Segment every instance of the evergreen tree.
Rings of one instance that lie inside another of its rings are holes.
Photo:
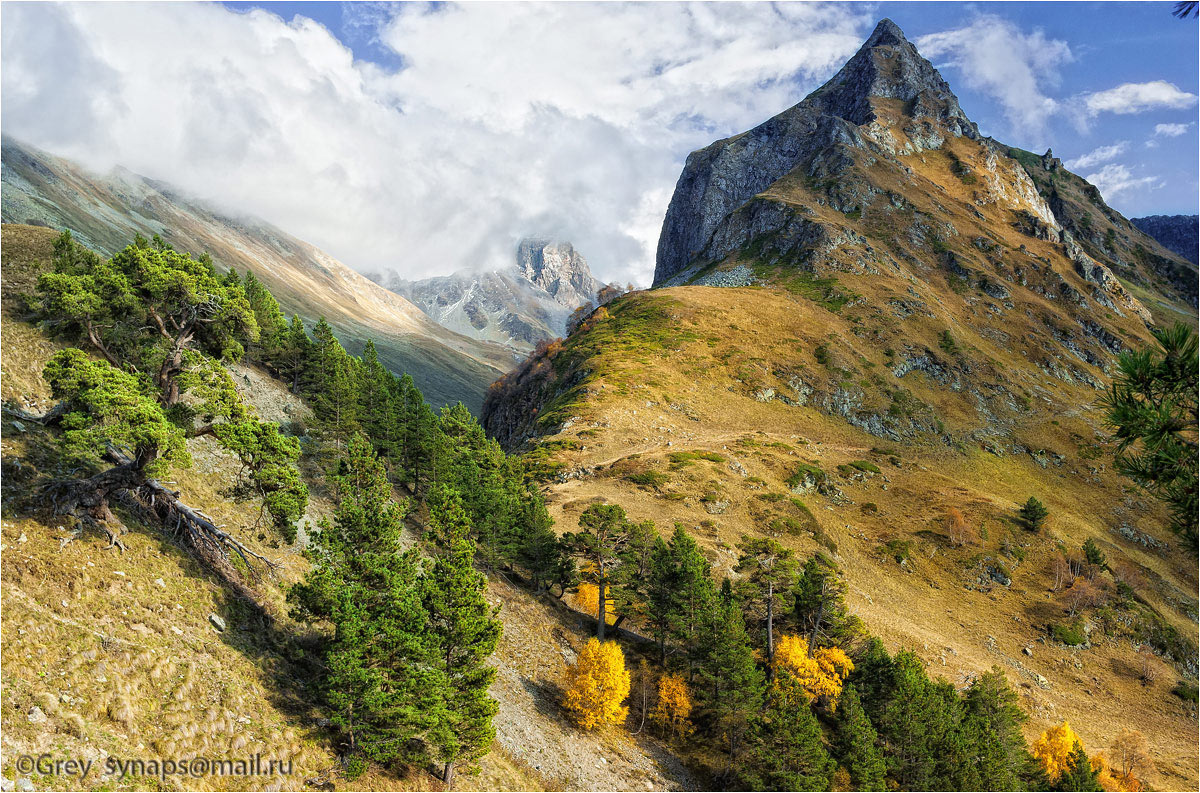
[[[844,601],[846,587],[836,570],[823,560],[814,555],[805,563],[798,577],[792,593],[794,606],[793,616],[798,626],[808,638],[809,654],[815,652],[818,642],[843,643],[851,639],[861,631],[861,622],[847,611]]]
[[[517,558],[518,563],[529,573],[530,579],[537,591],[542,592],[555,581],[565,552],[553,530],[553,522],[539,493],[533,491],[526,493],[521,508],[520,521],[524,527]]]
[[[827,791],[836,766],[823,745],[821,728],[809,705],[807,696],[798,681],[786,670],[779,670],[767,696],[765,708],[755,720],[750,750],[742,772],[751,789],[787,791]]]
[[[1037,532],[1043,527],[1045,520],[1049,514],[1048,509],[1036,497],[1032,496],[1022,506],[1019,511],[1019,517],[1024,526],[1031,531]]]
[[[753,538],[744,535],[739,545],[741,552],[736,570],[746,576],[741,583],[747,603],[762,603],[766,629],[766,647],[768,659],[774,654],[774,616],[791,605],[791,588],[794,584],[796,575],[796,561],[792,552],[770,538]]]
[[[442,648],[431,642],[416,551],[401,552],[400,539],[407,503],[394,503],[384,470],[364,436],[356,435],[350,439],[345,458],[331,477],[338,501],[332,520],[322,520],[306,552],[314,565],[304,580],[291,589],[288,596],[296,619],[329,622],[334,632],[324,645],[325,670],[320,682],[333,724],[342,730],[347,740],[346,768],[354,776],[370,761],[386,764],[413,762],[422,759],[412,754],[414,742],[434,726],[441,707],[434,694],[444,691],[445,679],[438,666]]]
[[[702,628],[703,640],[696,643],[703,657],[699,669],[699,682],[714,724],[727,742],[730,768],[735,762],[740,742],[749,727],[751,719],[762,708],[764,687],[763,673],[756,664],[751,641],[746,629],[741,607],[727,586],[708,612]]]
[[[361,427],[370,439],[377,452],[384,458],[390,460],[395,457],[397,441],[400,431],[400,419],[396,408],[395,379],[379,360],[373,340],[368,340],[361,357],[361,375],[356,413],[361,417]]]
[[[425,739],[432,745],[434,757],[444,764],[443,781],[448,787],[452,784],[455,764],[470,763],[488,752],[495,735],[492,719],[499,705],[487,692],[497,671],[486,663],[495,649],[501,634],[501,623],[496,617],[499,610],[488,605],[485,595],[487,579],[473,567],[475,549],[470,540],[470,525],[458,493],[443,485],[438,485],[430,499],[429,527],[438,544],[434,559],[426,564],[423,578],[423,604],[428,617],[427,630],[432,652],[432,665],[439,673],[435,708],[436,720]]]
[[[309,337],[302,321],[297,314],[292,315],[280,359],[280,368],[285,380],[290,381],[291,390],[293,394],[299,394],[304,381],[305,373],[312,355],[312,342]]]
[[[1081,743],[1077,742],[1069,756],[1066,768],[1053,788],[1056,791],[1102,791],[1103,789],[1097,778],[1097,773]]]
[[[307,381],[305,393],[312,403],[315,417],[334,439],[339,449],[352,432],[357,428],[358,390],[356,364],[334,335],[331,327],[322,316],[313,330],[313,347],[310,357],[311,364],[305,370]]]
[[[877,746],[877,734],[862,706],[853,684],[848,684],[844,688],[838,702],[836,717],[836,756],[848,772],[854,790],[865,791],[885,791],[886,765]]]
[[[288,337],[288,323],[276,299],[254,275],[251,271],[247,271],[243,283],[244,292],[257,321],[259,332],[258,342],[254,346],[255,355],[257,359],[274,367],[278,367],[280,357],[286,348]],[[230,269],[230,273],[237,272]]]
[[[693,670],[703,652],[699,635],[710,618],[718,596],[710,574],[710,566],[694,539],[688,534],[681,524],[677,524],[669,544],[675,571],[675,587],[668,614],[669,630],[670,634],[688,654],[689,663]]]
[[[415,494],[423,494],[425,485],[432,474],[432,470],[437,426],[437,420],[410,375],[406,373],[399,379],[398,402],[401,420],[401,430],[399,456],[401,480]]]
[[[619,615],[613,627],[619,627],[626,618],[633,615],[643,618],[648,615],[651,559],[655,544],[659,536],[651,520],[629,524],[626,541],[620,556],[620,564],[614,574],[614,584],[612,588],[614,607]]]
[[[1029,770],[1031,759],[1021,728],[1027,717],[1017,704],[1018,698],[1009,686],[1002,671],[997,667],[980,677],[968,688],[963,699],[962,737],[968,747],[967,760],[960,772],[960,781],[964,789],[985,790],[1015,790],[1021,788]]]
[[[651,635],[659,647],[660,664],[665,664],[667,639],[670,634],[672,609],[678,584],[678,572],[675,559],[668,544],[660,537],[656,537],[650,554],[647,593],[647,617]]]
[[[622,508],[614,504],[591,504],[579,518],[579,533],[564,534],[564,540],[576,555],[584,559],[586,565],[582,571],[583,578],[598,587],[597,638],[603,642],[606,624],[607,602],[610,589],[614,582],[616,572],[621,562],[621,554],[627,543],[631,524]]]
[[[1124,351],[1118,359],[1118,373],[1103,404],[1117,444],[1116,469],[1166,503],[1171,513],[1171,527],[1182,539],[1190,551],[1196,552],[1200,511],[1198,476],[1200,470],[1196,430],[1200,400],[1200,380],[1197,337],[1193,328],[1179,321],[1170,328],[1157,328],[1152,331],[1159,348]]]

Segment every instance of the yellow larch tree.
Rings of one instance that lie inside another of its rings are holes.
[[[579,726],[585,729],[593,729],[623,722],[628,714],[628,708],[623,705],[630,691],[630,675],[626,668],[623,654],[618,644],[612,641],[602,643],[591,637],[579,654],[576,663],[569,667],[567,673],[567,683],[564,705]]]
[[[673,737],[686,737],[691,731],[689,717],[692,710],[692,703],[686,682],[681,675],[665,674],[659,681],[657,702],[650,714],[650,718]]]
[[[776,646],[773,662],[775,669],[788,668],[811,700],[821,698],[831,706],[835,706],[842,689],[844,680],[853,669],[853,662],[841,649],[834,647],[817,649],[811,657],[808,653],[808,641],[802,637],[784,633]]]
[[[589,582],[584,582],[579,584],[574,597],[574,603],[579,610],[595,619],[598,615],[599,590],[597,585]],[[614,625],[618,616],[613,611],[614,602],[609,589],[606,585],[606,625]]]
[[[1082,742],[1066,720],[1061,725],[1049,728],[1043,732],[1031,747],[1031,753],[1042,765],[1051,782],[1056,783],[1069,765],[1069,757],[1077,744]]]

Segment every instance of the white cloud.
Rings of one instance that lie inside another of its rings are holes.
[[[1093,166],[1112,159],[1125,152],[1128,148],[1128,141],[1122,141],[1115,144],[1099,147],[1075,159],[1064,161],[1064,165],[1070,170],[1075,171]]]
[[[1133,114],[1155,109],[1184,109],[1196,105],[1198,96],[1183,91],[1176,86],[1163,80],[1141,83],[1126,83],[1108,90],[1088,94],[1082,97],[1087,113],[1092,116],[1105,112],[1120,114]]]
[[[1109,163],[1099,171],[1085,177],[1086,180],[1096,186],[1107,201],[1111,203],[1118,194],[1139,188],[1160,186],[1159,178],[1155,176],[1135,177],[1127,166],[1117,163]]]
[[[301,16],[287,22],[263,10],[237,14],[216,4],[5,4],[3,11],[3,131],[94,166],[120,164],[236,210],[260,215],[364,271],[391,270],[415,278],[468,266],[496,267],[510,263],[517,239],[530,233],[572,240],[605,279],[648,283],[662,217],[687,152],[720,137],[742,131],[798,101],[856,50],[870,24],[866,9],[842,4],[491,4],[400,6],[397,12],[363,14],[355,35],[395,50],[404,66],[394,70],[360,61],[324,27]]]
[[[990,15],[981,15],[965,27],[920,37],[916,43],[919,50],[931,60],[943,59],[945,65],[957,69],[967,87],[982,93],[999,103],[1007,120],[1016,130],[1027,133],[1041,133],[1048,118],[1059,110],[1059,102],[1047,95],[1046,90],[1059,84],[1059,67],[1075,59],[1066,41],[1048,38],[1040,29],[1026,34],[1009,21]]]
[[[1154,132],[1154,137],[1177,137],[1185,134],[1192,125],[1179,123],[1161,123],[1155,125]]]

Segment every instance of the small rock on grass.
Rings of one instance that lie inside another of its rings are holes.
[[[210,623],[220,632],[224,632],[227,627],[225,621],[219,616],[215,614],[210,614],[209,619]]]

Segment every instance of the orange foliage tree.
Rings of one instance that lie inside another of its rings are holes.
[[[628,708],[622,705],[630,691],[630,675],[626,668],[623,654],[618,644],[612,641],[602,643],[595,638],[591,638],[579,654],[577,661],[567,670],[567,684],[564,705],[579,726],[589,730],[623,722],[628,714]]]
[[[952,544],[960,547],[970,544],[976,544],[979,540],[978,532],[968,524],[963,514],[959,509],[951,507],[946,511],[949,536]]]
[[[784,633],[776,646],[773,662],[775,669],[789,669],[811,701],[820,698],[832,707],[837,703],[845,679],[854,666],[850,659],[841,649],[834,647],[818,649],[809,657],[807,640],[802,637]]]
[[[659,681],[657,702],[649,717],[673,737],[684,737],[692,731],[689,719],[692,709],[692,703],[686,682],[681,675],[665,674]]]
[[[1120,790],[1129,791],[1139,791],[1145,788],[1133,773],[1142,767],[1149,767],[1150,760],[1148,743],[1143,734],[1136,730],[1124,729],[1114,740],[1109,750],[1114,764],[1113,772]]]
[[[1076,745],[1081,743],[1078,736],[1065,720],[1061,725],[1049,728],[1035,741],[1031,748],[1031,753],[1041,764],[1051,782],[1056,783],[1069,765],[1069,758]]]

